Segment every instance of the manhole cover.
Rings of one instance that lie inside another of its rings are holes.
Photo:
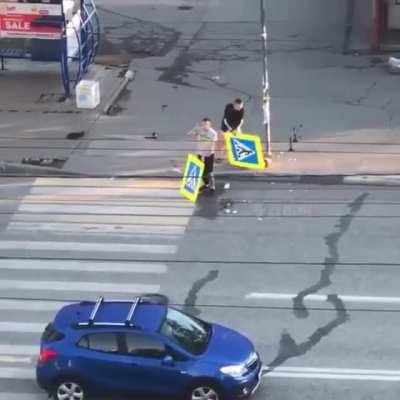
[[[178,6],[178,9],[183,11],[187,11],[193,9],[193,6]]]

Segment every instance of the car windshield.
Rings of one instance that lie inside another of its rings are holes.
[[[207,347],[211,333],[211,327],[206,323],[198,319],[193,318],[174,309],[168,309],[166,317],[161,327],[161,333],[179,345],[185,350],[195,355],[199,355],[205,351]]]

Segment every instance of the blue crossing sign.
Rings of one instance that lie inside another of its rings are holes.
[[[202,180],[202,176],[205,168],[204,162],[194,155],[190,154],[188,155],[180,190],[181,195],[193,202],[196,202],[201,184]]]
[[[234,166],[239,167],[253,169],[265,169],[266,165],[263,152],[260,136],[246,133],[236,133],[228,132],[225,134],[226,146],[229,163]]]

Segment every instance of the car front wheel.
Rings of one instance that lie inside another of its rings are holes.
[[[82,384],[77,381],[73,380],[61,380],[56,386],[53,395],[54,400],[87,400],[86,392]]]
[[[211,385],[205,384],[200,384],[202,385],[197,385],[192,388],[189,394],[188,399],[189,400],[222,400],[222,398],[218,392],[216,388]]]

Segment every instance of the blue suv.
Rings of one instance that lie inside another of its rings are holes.
[[[57,314],[53,322],[46,327],[41,339],[40,355],[36,371],[38,384],[57,400],[85,400],[92,396],[128,395],[147,396],[161,396],[191,400],[228,400],[248,397],[259,387],[262,364],[251,342],[239,333],[219,325],[205,322],[168,306],[168,300],[162,295],[144,295],[131,301],[105,301],[102,297],[96,302],[82,302],[63,307]]]

